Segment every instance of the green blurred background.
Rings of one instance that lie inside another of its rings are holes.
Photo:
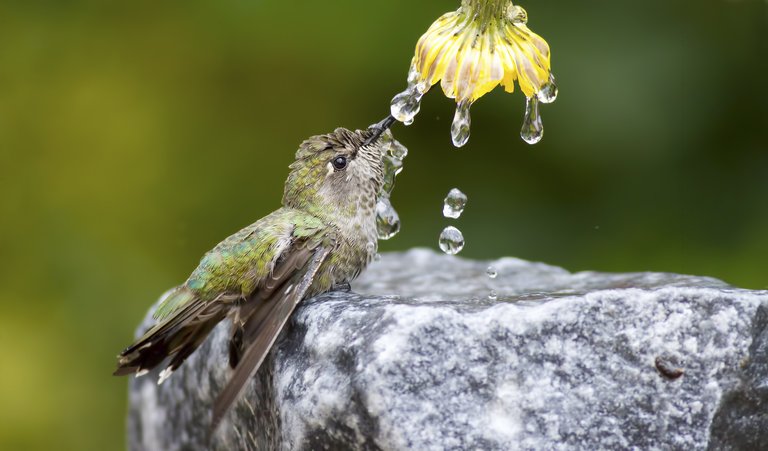
[[[0,5],[0,320],[0,449],[114,450],[123,448],[127,380],[110,377],[116,353],[126,345],[146,309],[165,289],[184,280],[202,254],[222,238],[278,207],[289,162],[302,138],[341,126],[361,128],[386,116],[390,98],[402,89],[415,41],[438,15],[457,6],[456,0],[365,2],[348,0],[333,2],[236,0],[156,2],[56,1],[5,0]],[[675,2],[655,0],[641,2],[534,0],[526,3],[532,29],[549,40],[561,92],[556,104],[543,107],[545,138],[536,147],[523,144],[518,135],[524,109],[523,95],[493,91],[473,107],[472,139],[459,151],[449,144],[453,103],[433,90],[412,127],[395,126],[394,133],[411,151],[393,197],[404,227],[382,250],[436,245],[439,232],[448,223],[459,225],[468,241],[462,257],[491,258],[509,255],[563,266],[571,270],[668,271],[709,275],[749,288],[767,288],[768,197],[768,5],[763,0]],[[469,194],[469,206],[460,221],[450,222],[440,215],[443,196],[455,186]]]

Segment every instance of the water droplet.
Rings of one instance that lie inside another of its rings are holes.
[[[379,198],[376,205],[376,217],[377,231],[379,238],[385,240],[389,239],[398,233],[400,229],[400,222],[398,214],[392,205],[389,197],[394,188],[396,176],[403,170],[403,160],[408,152],[407,148],[395,139],[388,129],[382,136],[384,140],[385,153],[382,158],[383,166],[383,179],[382,186],[379,192]],[[376,249],[369,251],[369,253],[374,253]]]
[[[394,97],[391,102],[391,113],[398,121],[402,122],[406,125],[412,124],[415,116],[420,111],[420,104],[423,94],[430,88],[420,81],[420,74],[413,63],[409,69],[408,78],[408,88]]]
[[[464,238],[460,230],[452,226],[447,226],[441,233],[439,239],[439,247],[445,254],[454,255],[461,251],[465,244]]]
[[[372,242],[368,242],[366,246],[366,250],[368,253],[369,254],[374,254],[376,251],[376,243]]]
[[[409,69],[407,76],[407,83],[409,87],[413,87],[418,83],[420,78],[420,74],[414,62],[412,62]]]
[[[394,158],[390,156],[384,156],[382,160],[383,166],[383,182],[380,194],[390,195],[393,190],[396,176],[403,170],[403,164],[402,160]]]
[[[537,93],[537,96],[540,102],[545,104],[549,104],[555,101],[557,97],[558,93],[558,89],[556,85],[554,76],[551,72],[549,76],[549,81],[543,85]]]
[[[507,17],[513,24],[518,25],[526,25],[528,18],[526,10],[520,6],[516,5],[510,3],[510,4],[507,10]]]
[[[403,169],[403,160],[407,155],[408,149],[399,142],[390,136],[389,147],[382,160],[383,162],[383,182],[380,194],[388,196],[394,190],[395,178]]]
[[[470,125],[471,121],[470,114],[470,110],[471,102],[463,101],[458,103],[451,128],[452,141],[455,147],[462,147],[468,142],[470,135]]]
[[[413,122],[414,118],[420,109],[420,104],[422,96],[415,87],[409,87],[409,88],[395,96],[391,102],[391,114],[395,119],[408,125]]]
[[[380,253],[376,253],[374,257],[374,261],[380,261],[381,259],[381,255]]]
[[[494,266],[490,266],[486,269],[486,273],[489,278],[494,279],[497,277],[498,273],[495,267]]]
[[[495,290],[491,290],[488,296],[488,299],[491,300],[496,300],[498,297],[498,295],[496,291]]]
[[[431,85],[425,80],[416,83],[416,89],[422,96],[428,92],[431,87]]]
[[[386,240],[390,239],[398,233],[400,229],[400,223],[399,216],[396,211],[392,206],[389,198],[385,196],[379,198],[376,207],[377,218],[376,216],[377,230],[379,239]]]
[[[520,135],[523,140],[529,144],[536,144],[542,139],[543,133],[543,126],[539,110],[539,101],[537,97],[528,97],[526,103],[526,110]]]
[[[444,217],[449,218],[459,218],[463,212],[467,202],[467,197],[464,193],[453,187],[444,200],[443,213]]]
[[[411,63],[411,67],[408,70],[408,86],[404,91],[392,98],[390,109],[394,118],[406,125],[412,125],[414,117],[418,114],[421,107],[421,98],[430,88],[423,83],[418,81],[421,77],[415,65]],[[423,93],[420,89],[424,89]]]
[[[389,152],[392,157],[397,159],[402,160],[406,158],[408,154],[408,149],[398,141],[393,139],[390,147]]]

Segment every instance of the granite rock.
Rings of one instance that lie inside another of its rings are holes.
[[[226,417],[214,437],[209,439],[210,406],[229,376],[226,356],[230,325],[222,322],[198,351],[163,386],[156,385],[157,371],[131,381],[127,445],[134,450],[240,449],[423,450],[466,449],[768,449],[768,292],[738,289],[712,278],[660,273],[611,274],[592,272],[569,273],[561,268],[509,258],[490,262],[472,261],[418,249],[403,253],[386,254],[351,285],[354,291],[328,293],[302,302],[241,400]],[[485,272],[490,264],[499,274],[493,280]],[[138,332],[152,324],[149,315]]]

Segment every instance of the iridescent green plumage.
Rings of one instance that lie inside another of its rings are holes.
[[[218,422],[261,363],[296,304],[305,298],[331,289],[334,285],[348,283],[371,261],[376,251],[375,203],[382,183],[382,150],[374,144],[362,145],[376,133],[372,130],[354,132],[338,128],[334,133],[309,138],[299,147],[285,187],[283,207],[227,238],[206,254],[186,282],[165,295],[155,313],[157,324],[120,355],[116,374],[144,373],[170,359],[160,377],[160,382],[169,376],[202,342],[215,325],[228,316],[234,323],[230,352],[230,364],[235,370],[229,383],[219,396],[214,406],[213,425]]]
[[[163,299],[154,314],[154,319],[161,320],[192,300],[212,301],[223,294],[238,294],[244,298],[254,291],[258,282],[268,274],[271,262],[278,256],[280,241],[286,237],[298,239],[316,236],[321,237],[326,227],[322,220],[299,210],[288,208],[282,208],[230,236],[206,254],[183,286],[178,287]]]
[[[282,208],[236,233],[222,242],[204,256],[199,265],[189,278],[185,285],[198,293],[202,299],[211,300],[221,293],[237,293],[245,297],[254,291],[257,281],[262,280],[268,273],[270,264],[281,250],[281,241],[290,236],[293,240],[323,234],[327,226],[319,219],[298,210],[287,208]]]

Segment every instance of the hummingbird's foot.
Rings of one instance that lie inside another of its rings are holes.
[[[351,290],[351,286],[349,282],[343,282],[345,283],[336,284],[332,287],[331,291],[335,291],[350,292]]]

